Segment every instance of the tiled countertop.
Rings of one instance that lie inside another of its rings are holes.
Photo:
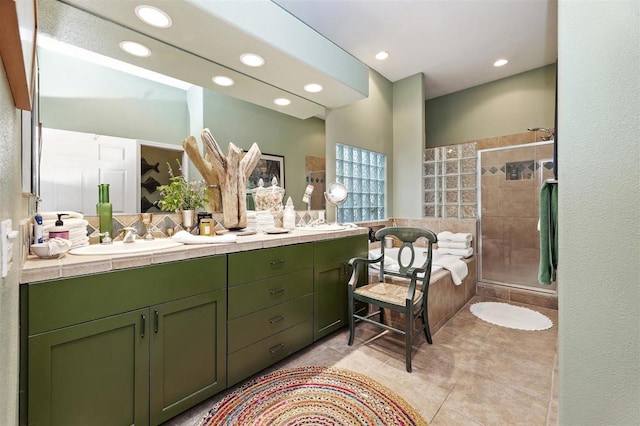
[[[106,272],[114,270],[138,267],[193,258],[209,256],[266,248],[333,239],[365,234],[369,233],[367,228],[354,228],[338,231],[322,232],[294,230],[289,233],[272,235],[259,233],[247,236],[239,236],[236,243],[187,245],[155,251],[117,255],[109,255],[81,256],[68,254],[58,259],[41,259],[31,254],[23,265],[21,272],[20,283],[29,283]]]

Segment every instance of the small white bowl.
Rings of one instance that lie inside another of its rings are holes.
[[[51,241],[47,241],[43,243],[31,244],[31,252],[38,256],[39,258],[48,259],[52,259],[59,258],[65,255],[70,248],[71,244],[70,242],[61,244]]]

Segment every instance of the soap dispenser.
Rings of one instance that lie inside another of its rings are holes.
[[[294,206],[291,197],[288,197],[284,210],[283,217],[283,228],[291,230],[295,228],[295,215],[296,217]]]
[[[69,239],[69,231],[65,227],[61,217],[66,215],[58,212],[58,218],[55,224],[54,228],[49,231],[49,237],[50,239],[54,238],[58,238]]]

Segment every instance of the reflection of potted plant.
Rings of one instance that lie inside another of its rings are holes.
[[[183,168],[179,161],[177,161],[181,174],[176,176],[173,172],[171,166],[167,163],[170,180],[169,185],[162,185],[157,188],[163,198],[155,203],[164,211],[169,211],[182,212],[183,216],[183,225],[188,228],[193,225],[193,215],[194,211],[205,206],[209,195],[209,191],[204,181],[194,181],[188,182],[183,174]]]

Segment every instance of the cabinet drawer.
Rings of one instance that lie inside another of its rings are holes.
[[[368,242],[367,235],[356,236],[332,240],[327,240],[315,243],[314,252],[314,265],[320,265],[329,264],[337,262],[345,262],[354,257],[361,257],[368,258]]]
[[[148,306],[224,288],[226,284],[226,256],[215,256],[206,258],[167,263],[144,267],[32,284],[27,287],[29,331],[29,335],[51,330]]]
[[[309,295],[267,308],[257,312],[240,317],[228,322],[228,353],[234,352],[242,348],[293,326],[307,320],[311,320],[313,316],[313,294],[307,294]]]
[[[291,273],[232,287],[228,289],[228,318],[232,319],[281,303],[300,297],[313,292],[313,269],[309,268]]]
[[[228,254],[228,263],[229,273],[228,278],[229,286],[232,286],[256,280],[280,275],[303,269],[310,268],[313,266],[313,245],[310,243],[306,244],[302,244],[249,251],[237,253]]]
[[[229,387],[265,368],[283,359],[306,346],[311,344],[313,340],[313,325],[311,319],[274,335],[268,338],[228,355],[228,387]]]

